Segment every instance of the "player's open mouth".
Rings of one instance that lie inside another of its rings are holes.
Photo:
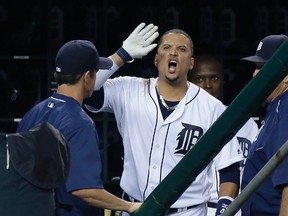
[[[175,60],[170,60],[169,63],[168,68],[169,66],[169,72],[175,72],[177,63]]]

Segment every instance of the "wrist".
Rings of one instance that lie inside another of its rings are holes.
[[[233,201],[234,199],[228,196],[223,196],[219,198],[217,203],[217,207],[216,214],[214,215],[219,216],[223,214],[223,213]]]
[[[234,201],[234,198],[233,198],[229,196],[222,196],[220,197],[219,197],[218,201],[222,199],[226,199],[232,201],[230,202]]]
[[[131,213],[129,214],[133,213],[139,209],[142,203],[138,202],[131,202],[128,210],[128,213]]]
[[[124,62],[126,62],[130,63],[134,61],[134,60],[126,50],[122,47],[121,47],[117,50],[116,54],[117,53]]]

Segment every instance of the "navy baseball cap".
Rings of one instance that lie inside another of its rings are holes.
[[[86,71],[91,70],[108,69],[112,67],[113,63],[111,59],[103,57],[99,57],[98,51],[92,42],[85,40],[73,40],[64,44],[59,50],[56,56],[55,60],[56,72],[63,74],[80,74]]]
[[[246,57],[241,59],[242,60],[244,60],[256,63],[266,63],[274,53],[280,46],[288,37],[285,35],[281,34],[279,35],[271,35],[267,36],[260,41],[256,51],[256,54],[253,56]]]

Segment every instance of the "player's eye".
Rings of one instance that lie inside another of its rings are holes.
[[[214,82],[219,80],[219,77],[217,76],[215,76],[211,78],[212,82],[213,80]]]
[[[170,48],[171,46],[167,44],[166,44],[162,46],[163,50],[166,50]]]
[[[194,77],[195,82],[200,83],[202,83],[204,79],[201,77]]]
[[[187,48],[183,46],[181,46],[180,48],[179,46],[179,51],[184,52],[188,49]]]

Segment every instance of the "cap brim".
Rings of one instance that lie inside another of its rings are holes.
[[[99,57],[99,63],[97,69],[110,69],[112,67],[113,63],[113,61],[109,58],[103,57]]]
[[[256,63],[265,63],[266,61],[267,60],[258,56],[254,55],[255,56],[244,57],[246,58],[241,58],[241,60],[248,61]]]

